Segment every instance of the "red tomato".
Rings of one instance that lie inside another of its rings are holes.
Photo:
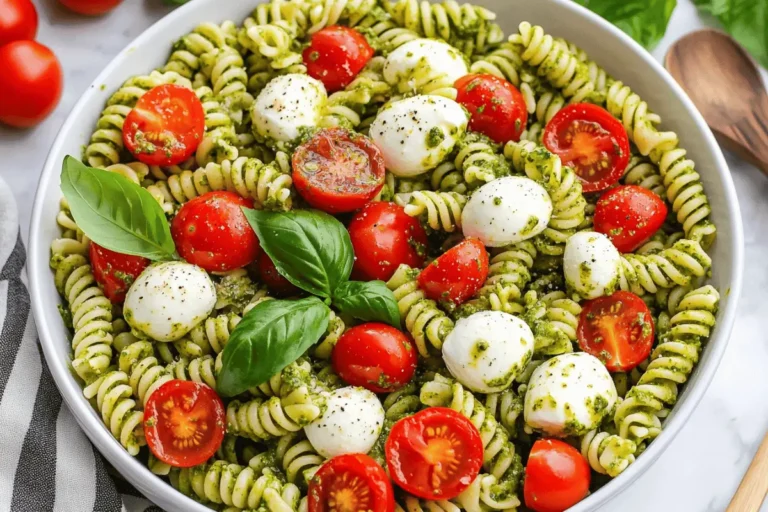
[[[25,40],[12,42],[0,47],[0,110],[0,121],[9,125],[23,128],[30,127],[40,122],[54,110],[60,99],[63,85],[63,76],[61,67],[56,57],[50,49],[34,41]]]
[[[121,0],[59,0],[61,4],[62,4],[69,9],[80,14],[92,16],[105,14],[113,9],[123,1]]]
[[[145,407],[143,422],[145,435],[149,449],[156,458],[175,467],[191,467],[206,461],[217,451],[223,439],[226,426],[225,408],[220,398],[214,390],[207,385],[191,381],[171,380],[161,386],[151,394]]]
[[[0,0],[0,46],[18,40],[30,40],[34,39],[37,31],[38,23],[38,16],[35,8],[30,0]]]
[[[309,482],[308,493],[308,512],[345,512],[350,511],[393,512],[395,504],[393,490],[389,479],[381,466],[372,458],[364,454],[344,454],[332,458],[324,463]]]
[[[302,291],[295,286],[277,271],[277,269],[270,257],[263,251],[258,258],[258,263],[257,263],[260,280],[269,288],[270,292],[279,297],[284,297],[298,294]]]
[[[536,512],[560,512],[574,505],[587,495],[591,478],[589,465],[576,448],[562,441],[554,439],[539,439],[534,443],[526,465],[524,485],[524,495],[526,507]]]
[[[216,271],[222,272],[243,267],[256,260],[260,252],[260,243],[240,207],[253,208],[253,202],[232,192],[216,191],[204,194],[183,205],[171,223],[171,232],[178,252],[185,260],[211,272]]]
[[[481,241],[475,238],[467,238],[460,243],[447,251],[427,266],[420,274],[418,280],[419,286],[429,298],[436,301],[453,303],[455,305],[459,305],[474,295],[483,285],[488,275],[489,261],[487,252]]]
[[[638,248],[664,224],[668,210],[664,200],[649,190],[635,185],[623,185],[605,192],[597,202],[594,215],[594,226],[595,230],[608,236],[619,251],[624,252],[631,252]]]
[[[572,168],[581,180],[584,192],[592,192],[604,190],[616,183],[623,174],[629,162],[630,152],[628,135],[621,122],[604,109],[596,105],[583,103],[566,106],[551,119],[544,130],[542,141],[547,148],[561,158],[563,164]]]
[[[611,295],[587,301],[582,308],[577,332],[578,342],[581,349],[599,358],[610,371],[630,371],[650,355],[654,339],[654,326],[650,311],[644,301],[635,294],[625,291],[619,291]]]
[[[376,393],[383,393],[397,390],[409,382],[413,376],[417,365],[417,353],[408,337],[398,329],[382,323],[370,322],[353,327],[345,332],[339,339],[332,352],[332,364],[335,371],[347,384],[364,387]]]
[[[129,151],[145,164],[166,166],[178,164],[188,159],[194,153],[204,134],[204,112],[202,104],[191,89],[173,84],[165,84],[153,88],[142,96],[127,116],[123,126],[123,140]]]
[[[103,290],[105,296],[113,303],[118,304],[123,302],[128,288],[150,263],[148,259],[142,257],[124,254],[112,251],[91,242],[89,252],[90,260],[95,279]]]
[[[331,26],[323,29],[313,35],[309,45],[303,52],[303,59],[309,75],[314,78],[322,81],[329,93],[341,90],[351,83],[374,55],[374,51],[362,34],[352,28],[341,26]]]
[[[385,453],[390,476],[397,485],[415,496],[426,499],[437,500],[451,499],[457,496],[473,482],[479,473],[483,462],[483,442],[477,429],[468,418],[451,409],[439,407],[431,407],[405,418],[393,425],[385,444]]]
[[[526,105],[521,93],[513,84],[501,78],[488,74],[470,74],[461,78],[455,83],[458,93],[456,101],[464,106],[471,114],[469,125],[470,130],[484,134],[499,144],[504,144],[510,141],[519,141],[522,133],[526,128],[528,116]]]
[[[318,131],[312,139],[298,147],[293,156],[293,182],[298,192],[311,206],[330,213],[348,212],[361,208],[381,190],[385,177],[385,166],[380,150],[367,137],[339,128],[333,128]]]
[[[403,207],[390,202],[373,202],[366,205],[354,215],[348,229],[355,254],[355,260],[352,272],[352,279],[364,281],[379,280],[388,281],[399,265],[404,264],[414,268],[420,268],[424,263],[428,241],[426,233],[417,219],[406,214]]]

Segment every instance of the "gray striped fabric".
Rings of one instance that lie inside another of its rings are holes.
[[[132,512],[137,511],[156,512],[161,510],[141,497],[136,490],[120,478],[111,478],[114,472],[90,443],[63,402],[44,360],[30,309],[30,297],[27,289],[26,254],[20,235],[15,201],[5,182],[0,177],[0,511],[39,512],[49,511],[66,512]]]

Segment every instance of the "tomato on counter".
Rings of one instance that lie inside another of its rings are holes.
[[[59,0],[59,2],[69,9],[80,14],[91,16],[96,16],[104,14],[110,11],[119,5],[124,0]]]
[[[4,45],[13,41],[22,40],[34,40],[38,26],[38,17],[36,9],[31,0],[0,0],[0,46]]]

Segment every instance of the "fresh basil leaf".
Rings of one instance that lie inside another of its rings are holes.
[[[329,323],[330,309],[316,297],[309,297],[298,300],[272,300],[262,302],[248,312],[233,331],[223,351],[222,367],[217,379],[217,389],[223,396],[233,396],[243,392],[249,388],[262,384],[298,358],[326,332]]]
[[[768,66],[768,0],[694,0],[694,4],[702,11],[711,14],[721,23],[726,31],[750,53],[758,61],[764,66]]]
[[[73,217],[79,227],[91,240],[108,249],[121,253],[145,257],[154,260],[174,259],[176,253],[168,222],[162,209],[149,192],[119,174],[89,167],[68,155],[63,161],[61,176],[61,190],[67,201]]]
[[[331,297],[337,286],[348,280],[351,272],[354,256],[349,234],[343,224],[329,214],[315,210],[294,210],[286,212],[268,212],[243,208],[247,219],[259,238],[261,246],[274,263],[279,273],[296,286],[314,295],[326,298]]]
[[[586,7],[615,25],[649,50],[653,49],[663,37],[666,31],[671,15],[677,4],[677,0],[574,0],[579,4]]]
[[[351,281],[342,284],[337,288],[333,298],[333,304],[341,313],[350,315],[364,321],[378,321],[387,323],[395,327],[400,328],[400,315],[397,302],[393,294],[383,281],[377,281],[363,282]]]

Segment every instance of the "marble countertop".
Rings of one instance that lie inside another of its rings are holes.
[[[739,198],[744,222],[746,253],[745,281],[737,319],[730,344],[718,372],[700,405],[672,444],[651,469],[605,508],[612,510],[637,511],[724,511],[768,427],[768,380],[765,376],[768,365],[768,345],[763,322],[768,314],[768,303],[765,299],[768,288],[768,267],[765,263],[768,239],[763,233],[768,222],[768,180],[755,168],[727,154]],[[60,126],[77,99],[110,59],[152,23],[170,11],[158,0],[127,0],[117,10],[102,18],[88,19],[69,14],[53,0],[34,0],[40,16],[39,40],[55,50],[65,71],[65,88],[61,102],[49,119],[30,131],[17,131],[0,127],[0,175],[10,184],[19,202],[23,234],[26,239],[37,180],[49,148]],[[684,34],[711,22],[699,18],[690,0],[680,0],[666,36],[653,55],[662,60],[668,46]],[[768,512],[768,504],[764,504],[762,512]]]

